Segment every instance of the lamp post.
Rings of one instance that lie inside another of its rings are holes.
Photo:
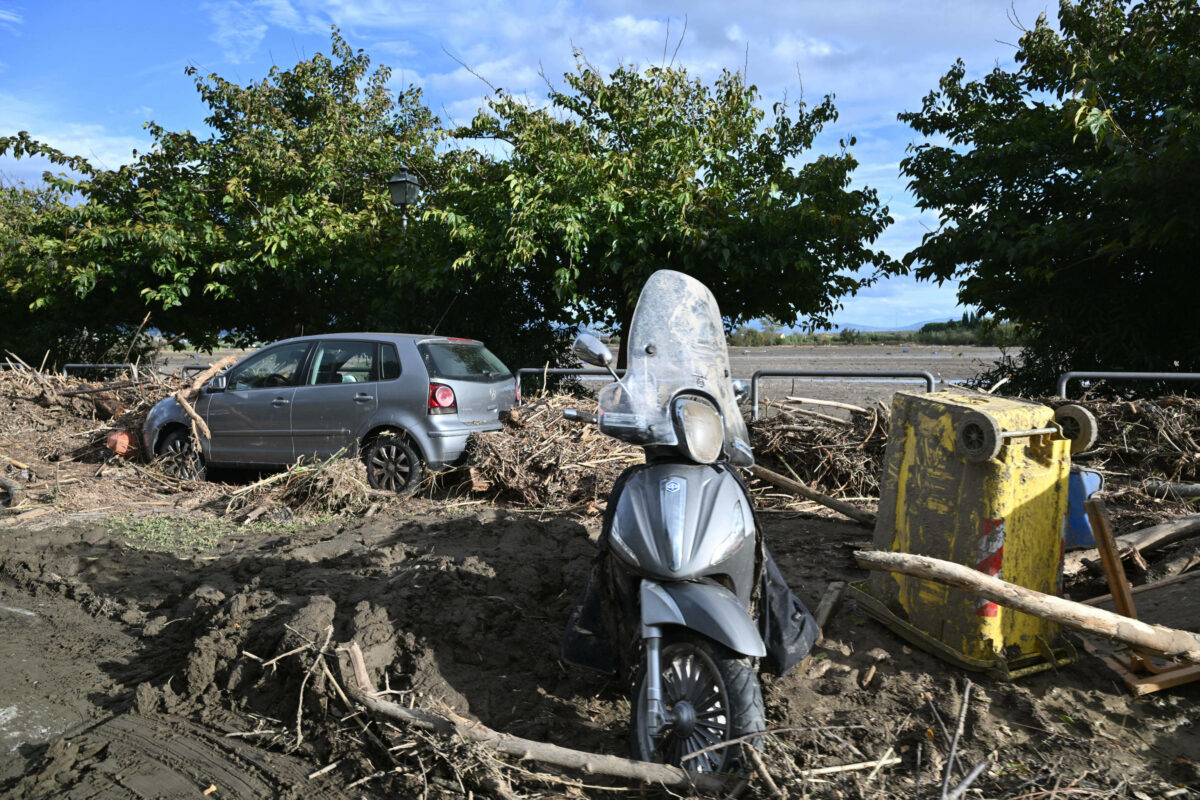
[[[402,229],[407,230],[407,207],[415,203],[419,197],[420,191],[420,183],[416,175],[409,172],[406,167],[401,166],[399,172],[391,177],[388,182],[392,204],[402,211]]]

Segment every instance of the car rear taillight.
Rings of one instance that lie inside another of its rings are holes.
[[[452,388],[442,384],[430,383],[428,397],[428,414],[440,414],[457,413],[456,398]]]

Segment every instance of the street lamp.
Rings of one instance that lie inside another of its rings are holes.
[[[416,175],[411,173],[402,165],[400,171],[389,179],[388,184],[392,205],[402,210],[402,227],[405,231],[407,227],[407,207],[415,203],[419,197],[420,191],[420,183]]]

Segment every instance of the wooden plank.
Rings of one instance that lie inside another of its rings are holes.
[[[1090,499],[1085,502],[1085,508],[1089,518],[1102,564],[1113,599],[1113,604],[1116,612],[1132,619],[1137,619],[1137,612],[1130,592],[1130,588],[1115,543],[1107,510],[1102,500]]]

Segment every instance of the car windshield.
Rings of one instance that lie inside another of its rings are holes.
[[[681,394],[700,394],[714,401],[724,421],[724,452],[729,462],[740,467],[754,464],[746,426],[734,396],[724,331],[718,306],[710,290],[697,280],[679,272],[661,270],[653,274],[643,288],[630,327],[626,376],[619,382],[607,385],[599,392],[600,430],[617,438],[639,444],[672,445],[679,444],[670,416],[670,403]]]
[[[426,342],[418,344],[418,348],[430,377],[451,380],[459,380],[483,382],[511,378],[511,371],[493,354],[482,344],[470,342]]]

